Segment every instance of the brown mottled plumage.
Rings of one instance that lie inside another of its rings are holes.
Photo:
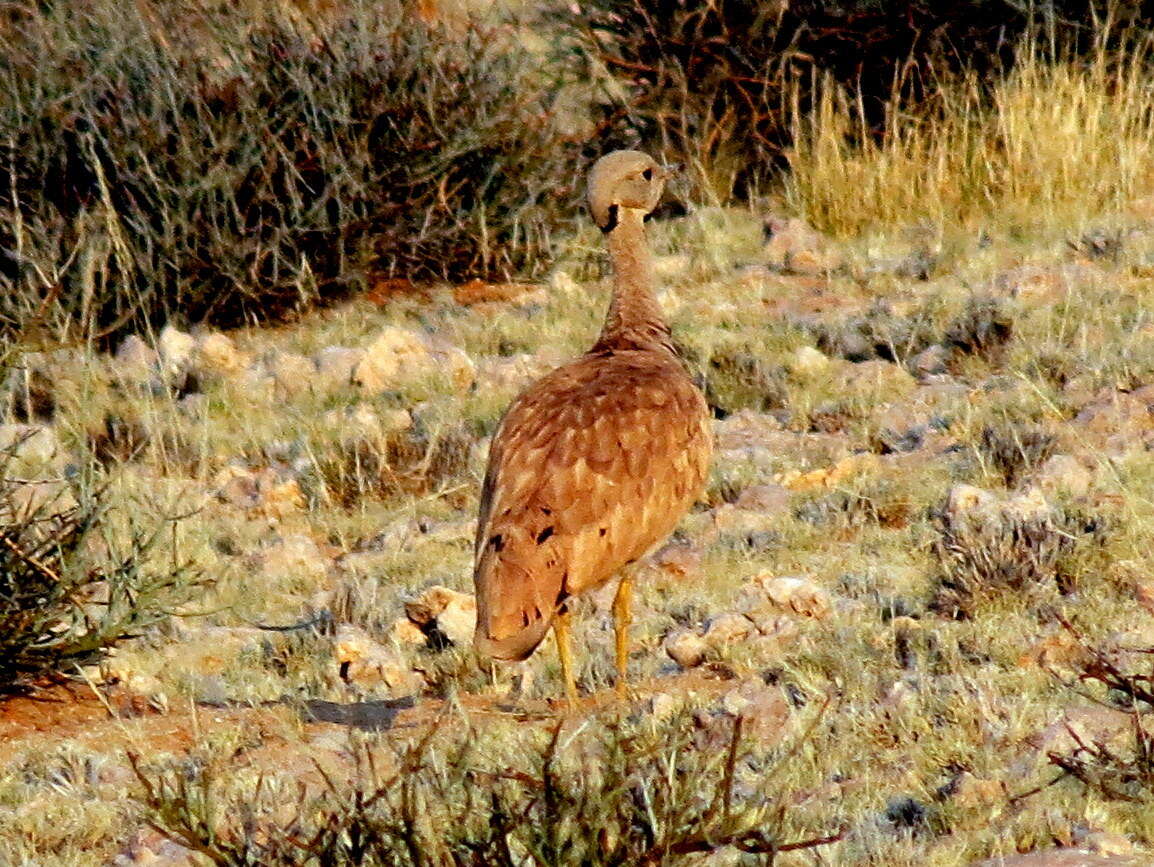
[[[568,646],[566,598],[601,586],[668,536],[702,489],[713,446],[706,402],[678,360],[652,290],[650,257],[642,223],[660,198],[667,172],[644,153],[620,150],[601,158],[591,172],[588,197],[593,218],[606,234],[614,271],[613,297],[601,336],[588,353],[557,369],[524,391],[508,409],[493,439],[481,499],[474,575],[479,609],[475,641],[478,651],[503,661],[528,658],[554,624],[568,695],[575,696]],[[630,586],[625,575],[616,600],[618,687],[623,687]]]

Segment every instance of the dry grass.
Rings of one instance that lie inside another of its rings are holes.
[[[1041,40],[1019,49],[1019,62],[1008,76],[991,79],[964,77],[942,82],[933,99],[914,109],[892,101],[880,135],[861,126],[861,112],[852,95],[828,82],[821,86],[812,111],[795,110],[794,137],[787,188],[789,201],[820,228],[840,234],[859,234],[922,223],[954,230],[1019,232],[1045,227],[1079,231],[1090,215],[1117,214],[1151,192],[1154,181],[1154,123],[1149,108],[1154,79],[1150,37],[1136,33],[1114,34],[1106,21],[1098,36],[1102,46],[1085,60],[1059,56]]]

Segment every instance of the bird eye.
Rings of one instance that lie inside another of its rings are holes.
[[[652,180],[653,174],[653,168],[646,168],[642,173],[642,177],[647,181]]]

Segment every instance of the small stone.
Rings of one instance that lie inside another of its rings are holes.
[[[386,326],[374,341],[365,348],[363,357],[352,372],[352,382],[369,392],[379,392],[398,387],[402,381],[418,372],[427,370],[431,364],[431,354],[423,336],[411,331],[393,326]]]
[[[310,537],[299,534],[287,534],[279,538],[254,557],[254,566],[262,573],[271,577],[293,576],[307,578],[315,582],[322,582],[327,575],[330,562]]]
[[[455,646],[466,647],[470,645],[476,625],[476,600],[471,594],[463,593],[435,584],[416,599],[406,602],[405,611],[410,621],[422,628],[427,637],[434,627]]]
[[[114,357],[115,363],[114,370],[116,377],[122,381],[137,384],[145,384],[159,373],[160,354],[134,333],[123,340]]]
[[[978,778],[966,770],[960,774],[950,783],[949,790],[951,800],[963,809],[987,809],[1005,804],[1007,799],[1005,784],[999,780]]]
[[[196,340],[193,363],[198,371],[203,374],[226,377],[237,373],[249,364],[250,358],[237,350],[234,343],[227,335],[217,332],[210,332],[199,336]]]
[[[710,648],[703,638],[693,630],[684,629],[669,633],[663,643],[664,649],[671,659],[684,669],[695,668],[703,663]]]
[[[11,473],[18,468],[21,475],[29,476],[40,475],[58,475],[62,470],[66,455],[52,426],[39,424],[0,424],[0,457],[7,471]]]
[[[735,612],[727,612],[710,619],[704,638],[706,643],[713,648],[720,648],[745,641],[756,631],[755,625],[751,619],[743,614]]]
[[[828,616],[831,610],[830,598],[826,591],[809,580],[793,577],[778,577],[761,581],[761,586],[771,602],[783,609],[788,609],[807,617],[822,619]]]
[[[741,491],[733,505],[739,509],[754,511],[764,514],[777,514],[785,512],[789,507],[792,496],[791,492],[783,486],[775,484],[761,484],[746,488]]]
[[[988,513],[996,507],[997,501],[995,496],[991,493],[975,486],[966,484],[959,484],[953,486],[948,493],[946,511],[949,518],[955,521],[961,519],[963,515],[978,513]]]
[[[515,301],[527,294],[532,293],[540,288],[532,284],[512,283],[489,283],[476,278],[453,288],[453,300],[458,304],[464,306]]]
[[[170,325],[166,325],[158,338],[157,348],[161,368],[165,378],[171,380],[186,373],[192,363],[197,341],[192,335],[181,331]]]
[[[949,349],[939,344],[934,344],[921,351],[910,360],[909,365],[912,372],[920,378],[922,377],[938,375],[946,372],[946,365],[950,355]]]
[[[213,480],[216,497],[222,502],[266,517],[279,519],[305,508],[305,498],[296,479],[283,477],[270,467],[254,471],[238,465],[229,465],[217,473]]]
[[[765,222],[765,231],[768,239],[763,249],[763,257],[768,264],[794,274],[821,275],[837,269],[842,264],[841,259],[830,247],[825,238],[800,218],[782,219],[770,216]]]
[[[338,627],[334,643],[334,656],[340,668],[340,675],[346,682],[368,687],[384,685],[389,692],[389,697],[396,698],[417,694],[424,686],[420,676],[407,666],[399,654],[375,641],[362,630],[346,623]]]
[[[426,644],[427,637],[420,627],[406,617],[401,617],[396,620],[389,631],[389,637],[391,641],[401,646],[421,646]]]
[[[265,357],[263,365],[272,383],[274,395],[279,399],[290,398],[307,391],[319,383],[317,367],[313,361],[300,354],[281,351],[274,351]]]
[[[702,556],[701,550],[692,544],[680,542],[670,542],[653,554],[650,559],[650,565],[666,575],[677,580],[682,580],[698,574],[701,568]]]
[[[1047,459],[1038,470],[1034,477],[1034,482],[1044,493],[1052,495],[1062,493],[1075,497],[1085,496],[1094,483],[1094,472],[1082,461],[1072,455],[1056,454]]]
[[[354,371],[359,367],[365,356],[364,350],[340,346],[328,346],[319,351],[314,358],[318,386],[326,391],[354,385]]]
[[[389,434],[409,429],[412,425],[412,417],[408,410],[401,408],[386,408],[381,412],[368,403],[359,403],[352,406],[328,411],[324,417],[325,424],[329,429],[339,431],[343,440],[348,441],[357,439],[370,440],[378,440]]]
[[[1097,855],[1104,856],[1127,856],[1135,853],[1135,848],[1132,842],[1122,834],[1106,831],[1094,831],[1084,836],[1079,842],[1080,846]]]
[[[828,370],[831,364],[831,360],[819,350],[810,346],[801,346],[793,353],[789,365],[790,369],[797,373],[811,376],[819,374]]]

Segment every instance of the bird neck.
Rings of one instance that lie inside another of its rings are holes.
[[[613,274],[613,293],[603,329],[593,351],[629,348],[645,349],[663,347],[672,350],[669,331],[653,291],[653,271],[651,254],[645,237],[644,214],[640,209],[618,208],[616,226],[606,234]]]

